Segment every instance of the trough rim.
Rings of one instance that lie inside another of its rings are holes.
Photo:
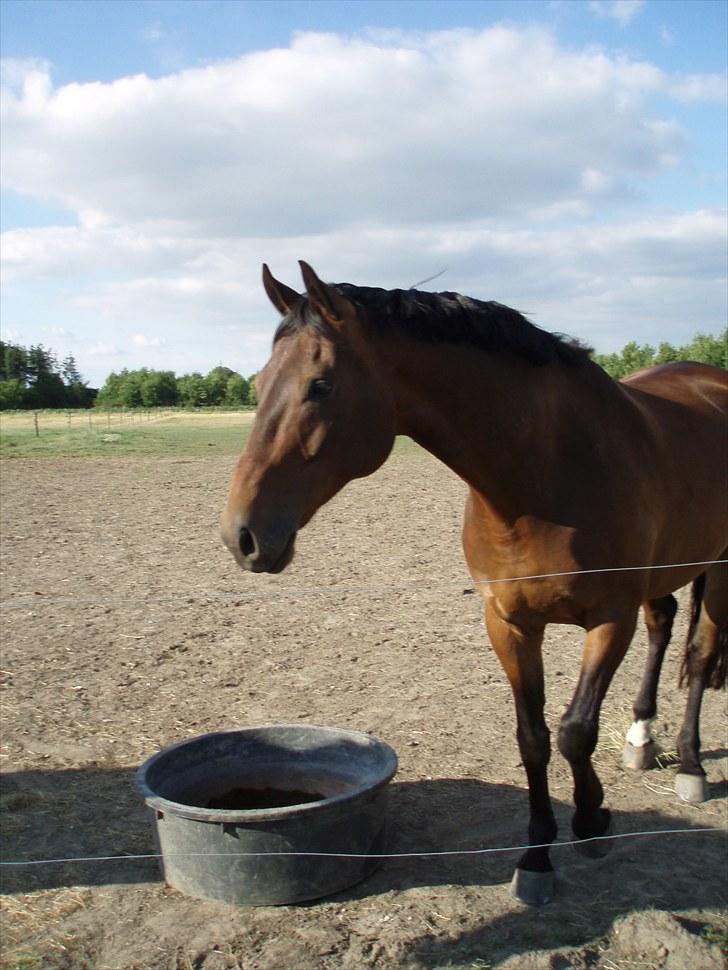
[[[164,748],[146,760],[135,772],[135,786],[144,798],[146,805],[161,815],[169,814],[187,819],[215,824],[239,824],[283,820],[300,817],[315,811],[319,813],[366,795],[374,795],[387,785],[398,771],[398,757],[393,748],[386,742],[373,735],[352,729],[302,723],[270,724],[225,729],[206,733],[182,740]],[[146,774],[159,761],[178,749],[205,738],[214,738],[234,734],[251,734],[272,729],[283,730],[287,729],[329,732],[358,741],[363,741],[382,750],[387,763],[380,778],[374,783],[360,784],[344,792],[311,802],[301,804],[260,809],[221,809],[193,806],[171,800],[153,791],[146,782]]]

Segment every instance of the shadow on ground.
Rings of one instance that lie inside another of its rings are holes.
[[[141,798],[134,789],[134,769],[105,769],[98,767],[9,773],[2,776],[0,828],[3,848],[2,861],[51,860],[87,857],[136,855],[154,852],[149,819]],[[48,862],[36,865],[2,866],[0,874],[2,892],[9,893],[82,885],[92,886],[156,881],[159,877],[156,860],[123,859],[97,862]]]
[[[436,779],[390,785],[388,852],[424,854],[420,857],[387,860],[370,879],[335,898],[354,900],[409,888],[448,885],[472,887],[502,884],[504,896],[519,852],[514,850],[489,854],[426,855],[444,850],[461,854],[487,847],[509,847],[521,843],[528,815],[528,797],[525,789],[467,779]],[[539,919],[562,921],[564,939],[580,936],[589,923],[591,939],[620,915],[645,907],[672,910],[725,907],[726,882],[722,861],[725,857],[725,835],[701,831],[697,823],[688,835],[651,836],[616,840],[608,857],[597,861],[583,859],[570,846],[553,849],[553,860],[560,874],[558,899],[540,912]],[[74,857],[130,856],[154,852],[151,821],[133,782],[134,769],[89,768],[11,773],[2,778],[2,811],[3,861],[70,859]],[[92,886],[160,881],[157,860],[131,858],[2,867],[2,890],[10,893],[79,885]],[[533,913],[514,904],[510,912],[464,938],[449,935],[446,941],[424,936],[410,955],[421,964],[434,967],[481,951],[492,938],[532,947]],[[616,831],[620,833],[692,827],[683,820],[656,811],[615,813]],[[571,806],[554,800],[561,840],[570,838]],[[711,786],[711,797],[725,797],[725,783]]]
[[[547,939],[560,948],[581,947],[611,933],[616,920],[644,911],[724,911],[728,903],[728,880],[725,868],[728,846],[726,831],[712,832],[703,829],[724,826],[726,819],[714,814],[692,823],[677,815],[651,810],[613,813],[616,834],[688,829],[682,834],[646,835],[615,839],[607,856],[598,860],[584,858],[571,845],[553,848],[552,859],[557,872],[557,894],[552,904],[533,910],[509,898],[509,883],[520,851],[388,861],[385,869],[349,895],[354,896],[400,888],[449,884],[466,887],[500,884],[500,898],[491,910],[492,900],[479,928],[460,931],[455,923],[432,918],[433,928],[408,946],[402,965],[429,967],[487,965],[543,948]],[[465,780],[438,780],[393,786],[392,840],[397,851],[445,847],[458,849],[518,845],[528,817],[528,798],[526,790]],[[553,800],[561,841],[571,840],[571,804]],[[580,953],[578,966],[603,966],[596,943],[593,953]],[[727,799],[728,784],[724,780],[709,785],[709,799]],[[700,921],[681,920],[688,932],[700,934],[704,927]],[[464,910],[483,903],[463,889]],[[555,954],[551,967],[567,967],[574,965],[563,955]],[[707,759],[724,757],[725,751],[706,752]]]

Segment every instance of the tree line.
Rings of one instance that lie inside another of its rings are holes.
[[[99,390],[90,388],[80,375],[72,354],[59,362],[55,355],[41,345],[28,348],[0,340],[0,410],[92,407],[109,408],[222,406],[234,408],[256,407],[254,375],[247,378],[225,366],[214,367],[207,375],[195,372],[178,377],[173,371],[161,371],[145,368],[112,372]],[[595,354],[593,359],[613,377],[618,379],[644,367],[680,360],[694,360],[728,369],[728,327],[723,333],[715,336],[698,333],[688,345],[677,347],[665,342],[656,347],[631,341],[619,353]]]
[[[173,371],[160,371],[144,368],[133,370],[125,369],[118,373],[112,372],[96,396],[96,406],[104,408],[122,408],[173,406],[192,407],[221,406],[234,408],[254,407],[256,403],[254,377],[247,378],[227,367],[217,366],[206,375],[196,372],[177,377]]]
[[[656,348],[647,344],[641,345],[634,341],[629,342],[619,353],[603,354],[594,354],[593,359],[616,380],[638,370],[659,364],[683,360],[695,361],[721,367],[728,370],[728,327],[722,333],[716,336],[698,333],[689,344],[677,348],[665,341]]]
[[[96,393],[82,378],[72,355],[59,362],[55,354],[41,345],[28,348],[0,340],[0,410],[11,409],[75,408],[92,406]]]

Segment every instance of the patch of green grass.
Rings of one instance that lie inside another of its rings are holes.
[[[251,417],[250,413],[230,414],[220,417],[176,412],[148,422],[143,415],[127,414],[120,419],[116,414],[106,421],[102,415],[93,414],[88,421],[85,415],[75,415],[69,425],[62,414],[54,415],[42,414],[39,422],[40,432],[37,436],[30,415],[25,421],[7,420],[0,425],[0,457],[7,458],[110,457],[143,456],[155,457],[174,456],[198,457],[211,454],[235,456],[241,452],[250,433]],[[410,438],[398,437],[394,450],[396,454],[422,451]]]
[[[38,437],[33,430],[14,430],[0,433],[0,455],[7,458],[20,457],[56,457],[69,456],[112,457],[135,455],[163,456],[168,455],[198,456],[206,454],[234,455],[242,450],[250,430],[248,425],[236,426],[232,424],[215,427],[202,427],[192,424],[119,425],[91,430],[54,428],[42,430]]]
[[[728,930],[722,927],[718,927],[711,924],[706,924],[703,929],[702,933],[703,937],[708,943],[719,947],[723,955],[728,958]]]
[[[44,964],[43,956],[25,950],[11,955],[8,962],[3,961],[0,965],[3,969],[12,970],[41,970]]]

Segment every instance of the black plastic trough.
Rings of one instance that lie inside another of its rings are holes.
[[[329,896],[362,880],[378,867],[379,861],[366,856],[383,852],[386,815],[386,786],[398,768],[396,754],[387,744],[367,735],[343,729],[302,725],[282,725],[241,729],[203,735],[166,748],[148,760],[137,772],[137,785],[153,815],[154,830],[165,881],[188,895],[239,904],[264,905],[292,903]],[[341,853],[333,856],[306,853]]]

